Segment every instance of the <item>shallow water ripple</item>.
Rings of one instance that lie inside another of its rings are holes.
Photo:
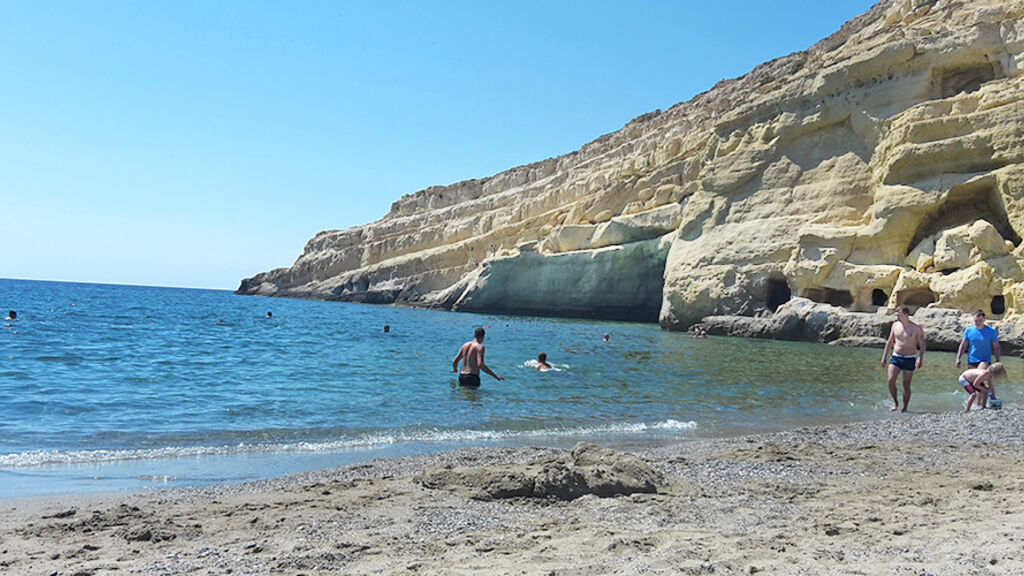
[[[579,440],[652,444],[696,437],[767,431],[821,423],[889,417],[884,379],[876,350],[851,350],[811,344],[715,338],[699,340],[650,325],[463,314],[341,303],[243,297],[220,291],[0,280],[1,306],[18,311],[19,321],[0,326],[0,469],[35,467],[56,486],[69,474],[124,478],[167,475],[202,484],[202,475],[178,473],[184,458],[214,478],[263,476],[374,457],[490,443],[569,445]],[[949,412],[960,407],[951,355],[930,353],[928,367],[915,377],[914,409]],[[487,363],[507,380],[500,383],[484,375],[481,389],[460,389],[450,369],[452,356],[478,325],[487,326]],[[530,362],[543,350],[558,369],[540,374]],[[1002,395],[1009,404],[1021,399],[1009,385]],[[1021,373],[1020,360],[1009,359],[1011,373]]]

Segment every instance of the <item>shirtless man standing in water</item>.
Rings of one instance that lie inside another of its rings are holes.
[[[464,344],[459,351],[452,364],[452,374],[458,370],[459,360],[463,362],[462,368],[459,374],[459,386],[480,387],[480,370],[500,381],[505,379],[496,374],[487,367],[484,360],[485,348],[482,343],[485,336],[485,328],[477,327],[474,334],[474,339]]]
[[[883,354],[881,362],[885,366],[890,348],[893,352],[892,357],[888,361],[888,387],[893,401],[892,412],[900,408],[896,386],[897,375],[902,371],[903,401],[902,412],[907,412],[909,402],[911,395],[911,379],[916,368],[921,368],[925,351],[925,337],[923,329],[909,319],[909,307],[904,306],[897,309],[897,317],[898,321],[893,323]]]

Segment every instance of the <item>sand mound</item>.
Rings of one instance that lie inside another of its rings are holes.
[[[520,497],[571,500],[591,494],[601,497],[656,492],[658,484],[662,482],[661,476],[636,455],[616,451],[588,443],[578,443],[568,457],[549,457],[514,466],[458,468],[435,468],[417,477],[417,482],[427,488],[452,492],[468,498],[486,501]]]

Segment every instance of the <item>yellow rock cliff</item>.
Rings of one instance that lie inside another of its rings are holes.
[[[292,267],[262,273],[242,281],[239,293],[418,305],[463,310],[657,320],[666,328],[684,329],[710,315],[767,316],[792,299],[803,298],[853,312],[873,312],[898,305],[985,311],[998,319],[1024,312],[1021,235],[1024,222],[1024,0],[884,0],[808,50],[771,61],[668,110],[649,113],[567,155],[508,170],[489,178],[430,188],[399,199],[382,220],[352,229],[317,233]]]

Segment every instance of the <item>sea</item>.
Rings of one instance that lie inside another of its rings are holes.
[[[697,338],[649,324],[462,313],[349,303],[241,296],[228,291],[0,279],[0,312],[17,311],[17,320],[0,322],[0,498],[154,489],[240,482],[365,461],[479,446],[571,446],[582,440],[631,450],[710,438],[911,415],[892,414],[879,349],[840,348],[819,344],[717,337]],[[929,352],[914,379],[911,412],[962,411],[965,395],[957,388],[953,353]],[[453,357],[477,327],[485,327],[486,363],[503,381],[483,375],[480,389],[460,388],[451,370]],[[1021,404],[1024,394],[1010,384],[1000,391],[1005,405]],[[1012,380],[1024,372],[1020,358],[1005,358]],[[543,373],[535,369],[537,353],[545,352],[554,369]]]

